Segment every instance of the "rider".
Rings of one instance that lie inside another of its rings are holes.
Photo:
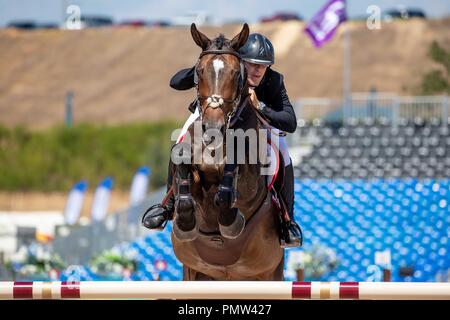
[[[270,68],[274,63],[274,48],[269,39],[258,33],[249,34],[247,42],[239,51],[240,56],[243,61],[247,71],[247,79],[249,86],[249,94],[252,101],[259,101],[258,108],[267,118],[272,126],[280,130],[291,133],[295,132],[297,125],[296,116],[287,94],[282,75]],[[285,178],[281,193],[289,214],[290,222],[287,227],[289,236],[284,239],[288,247],[301,245],[302,237],[300,227],[294,222],[294,183],[293,168],[284,137],[280,137],[280,148],[285,164]],[[143,221],[144,226],[150,229],[162,228],[167,220],[172,220],[175,200],[173,194],[165,206],[156,205],[147,210],[148,214]],[[176,90],[186,90],[195,87],[194,78],[195,67],[181,70],[173,76],[169,85]],[[172,182],[171,162],[169,166],[168,191]],[[188,109],[193,113],[197,104],[195,100]]]

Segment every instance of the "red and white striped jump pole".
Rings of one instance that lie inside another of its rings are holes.
[[[300,299],[351,299],[374,300],[406,300],[410,299],[427,300],[450,300],[450,283],[378,282],[286,282],[264,281],[259,282],[247,281],[202,281],[198,282],[170,281],[161,282],[157,281],[144,281],[128,282],[106,281],[102,282],[86,281],[84,282],[0,282],[0,299],[257,299],[283,300]]]

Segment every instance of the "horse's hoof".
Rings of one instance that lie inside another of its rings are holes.
[[[231,239],[235,239],[240,236],[244,229],[245,225],[245,218],[244,216],[238,208],[238,210],[235,220],[234,221],[231,225],[227,226],[221,225],[219,222],[219,228],[221,235],[225,238]]]

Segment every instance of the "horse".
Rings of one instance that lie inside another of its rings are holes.
[[[193,40],[202,50],[195,68],[195,79],[197,90],[199,118],[187,129],[187,134],[194,139],[184,139],[176,145],[180,149],[173,148],[172,155],[179,154],[183,147],[191,152],[186,161],[172,165],[173,178],[172,187],[175,197],[175,211],[171,238],[175,255],[183,265],[183,280],[283,280],[284,258],[284,250],[280,245],[279,229],[277,225],[278,208],[271,191],[267,184],[267,176],[261,175],[262,161],[252,163],[248,160],[252,157],[247,141],[241,149],[236,146],[231,150],[243,152],[245,161],[234,166],[232,172],[226,169],[231,157],[227,150],[213,162],[202,159],[197,164],[194,160],[196,151],[200,154],[210,151],[213,157],[219,148],[214,149],[215,136],[207,131],[213,131],[225,134],[225,138],[222,142],[222,151],[228,145],[233,137],[226,134],[227,129],[258,130],[262,128],[261,117],[249,97],[246,71],[238,53],[239,48],[245,44],[249,34],[249,26],[244,24],[241,31],[230,41],[222,34],[212,40],[202,33],[192,24],[190,29]],[[228,191],[231,180],[235,193],[231,199],[223,196],[231,194],[222,191]],[[201,130],[201,139],[195,139],[195,129]]]

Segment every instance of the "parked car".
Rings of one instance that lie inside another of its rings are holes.
[[[35,29],[37,26],[36,22],[29,20],[22,20],[18,21],[12,21],[8,23],[7,27],[9,28],[26,29],[30,30],[31,29]]]
[[[36,29],[48,29],[59,28],[58,24],[56,23],[44,22],[46,23],[32,21],[30,20],[19,20],[15,21],[12,21],[6,26],[10,28],[25,29],[29,30]]]
[[[140,27],[144,27],[148,25],[148,22],[144,20],[134,19],[130,20],[126,20],[119,23],[119,26],[123,26]]]
[[[82,15],[80,19],[81,21],[81,27],[84,28],[95,27],[99,27],[112,26],[113,24],[113,20],[109,17],[104,16],[86,15]]]
[[[286,21],[295,20],[299,21],[303,20],[302,17],[295,13],[289,12],[280,12],[268,17],[264,17],[260,19],[260,22],[264,23],[276,21]]]
[[[166,27],[171,25],[171,23],[169,21],[165,20],[152,20],[147,23],[147,26],[156,27]]]
[[[384,12],[383,17],[385,20],[400,19],[419,18],[426,19],[426,15],[424,11],[420,9],[411,9],[401,7],[401,8],[386,10],[388,11]]]
[[[56,23],[39,23],[38,25],[37,23],[37,28],[44,29],[55,29],[59,28],[59,25]]]

